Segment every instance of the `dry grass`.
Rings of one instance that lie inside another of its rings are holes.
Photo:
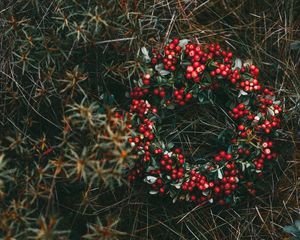
[[[44,184],[52,188],[48,189],[55,199],[51,204],[42,196],[35,204],[44,214],[53,211],[64,217],[59,228],[72,229],[69,238],[76,239],[85,234],[88,222],[90,232],[101,232],[97,235],[86,235],[86,238],[95,239],[108,230],[117,238],[135,239],[282,239],[291,237],[282,232],[282,227],[290,224],[300,216],[300,147],[299,123],[300,75],[300,16],[300,2],[296,0],[233,1],[225,0],[190,1],[182,0],[157,0],[87,1],[84,7],[97,5],[101,18],[97,34],[91,36],[89,32],[96,31],[87,28],[98,26],[85,22],[87,29],[80,34],[75,34],[72,20],[69,32],[55,35],[58,39],[51,39],[51,30],[58,24],[51,20],[53,16],[50,10],[56,8],[56,17],[61,13],[56,7],[62,1],[28,1],[23,5],[16,1],[3,0],[0,4],[0,23],[5,34],[0,34],[0,152],[5,152],[12,161],[22,157],[28,162],[32,159],[32,145],[40,144],[42,136],[46,136],[47,146],[59,146],[59,138],[68,125],[65,112],[69,104],[79,103],[85,99],[125,108],[128,102],[125,94],[131,87],[139,69],[138,57],[142,46],[158,46],[172,37],[177,36],[195,39],[200,42],[215,41],[226,43],[242,58],[250,60],[262,68],[262,77],[268,81],[285,104],[286,114],[284,129],[279,140],[283,147],[283,153],[277,169],[267,181],[268,190],[260,192],[258,196],[229,209],[191,206],[184,203],[172,203],[171,200],[149,196],[142,190],[114,186],[114,190],[101,187],[83,186],[68,182],[56,181],[53,189],[53,178],[45,178]],[[193,121],[189,115],[177,127],[182,130],[171,136],[196,152],[195,145],[206,145],[201,139],[214,136],[223,126],[208,114],[202,121],[213,123],[208,132],[198,127],[199,118],[195,115]],[[17,62],[18,57],[27,43],[15,41],[25,37],[7,33],[14,12],[17,20],[15,24],[36,36],[49,36],[49,45],[59,49],[60,53],[47,52],[40,46],[36,50],[31,48],[29,57],[34,61]],[[63,10],[69,13],[81,13],[82,9],[75,1],[65,1],[73,8]],[[17,145],[7,150],[6,146],[7,142]],[[100,229],[93,230],[94,221],[100,226]],[[34,30],[26,27],[29,22],[33,23]],[[10,205],[5,201],[1,206]],[[2,186],[0,181],[0,200]],[[90,12],[95,13],[93,7]],[[78,19],[83,20],[81,14]]]

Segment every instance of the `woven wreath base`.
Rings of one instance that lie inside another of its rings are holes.
[[[144,48],[142,49],[143,57],[146,63],[142,67],[141,79],[137,82],[137,86],[129,93],[132,100],[128,116],[133,134],[129,141],[138,157],[128,176],[129,181],[135,181],[141,179],[148,185],[150,194],[168,195],[174,199],[190,201],[202,205],[210,203],[225,204],[233,204],[248,193],[255,195],[257,185],[271,169],[278,156],[274,139],[277,135],[280,127],[282,108],[273,91],[265,86],[265,82],[259,78],[259,68],[253,64],[243,63],[229,51],[222,49],[219,44],[199,44],[184,40],[174,39],[160,50],[154,49],[150,53]],[[171,143],[165,143],[161,133],[170,129],[166,129],[162,123],[166,113],[186,106],[193,102],[199,105],[208,104],[219,107],[226,127],[213,144],[217,146],[215,151],[207,153],[196,161],[183,154],[182,148]]]

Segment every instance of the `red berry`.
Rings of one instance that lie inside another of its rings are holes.
[[[243,125],[239,125],[238,128],[238,130],[242,131],[245,130],[245,126]]]

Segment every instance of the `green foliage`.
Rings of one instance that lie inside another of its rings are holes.
[[[300,239],[300,220],[296,220],[293,224],[294,225],[286,226],[282,229],[287,233],[292,234],[294,237],[291,239],[298,240]]]

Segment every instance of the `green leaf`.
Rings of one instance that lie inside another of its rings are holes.
[[[170,184],[173,186],[177,189],[180,189],[182,185],[182,183],[180,182],[175,184]]]
[[[179,44],[177,44],[181,47],[183,47],[190,41],[188,39],[184,39],[180,40]]]
[[[142,79],[139,79],[138,82],[138,86],[141,87],[144,85]]]
[[[300,231],[300,220],[296,220],[294,224],[296,228]]]
[[[295,50],[300,49],[300,41],[295,41],[291,43],[290,46],[291,50]]]
[[[155,70],[159,72],[160,71],[164,68],[164,65],[162,63],[160,64],[155,65]]]
[[[205,100],[204,96],[202,94],[200,95],[199,95],[198,99],[200,103],[203,103]]]
[[[221,169],[219,169],[217,170],[218,174],[218,178],[221,179],[223,178],[223,175]]]
[[[242,62],[240,58],[236,58],[235,61],[233,68],[234,69],[238,69],[236,68],[240,69],[242,66]]]
[[[157,179],[157,177],[151,176],[147,176],[144,180],[146,183],[151,184],[155,183]]]
[[[149,194],[154,195],[158,193],[158,191],[151,190],[150,192],[149,190]]]
[[[168,143],[167,147],[169,148],[167,149],[172,149],[174,147],[174,143],[170,142],[171,143]]]
[[[231,154],[232,152],[232,145],[230,145],[227,150],[227,152]]]
[[[151,61],[151,58],[149,56],[149,52],[144,46],[143,48],[142,46],[141,51],[143,55],[143,61],[147,63]]]
[[[295,235],[295,236],[300,235],[300,231],[294,226],[286,226],[283,228],[283,232],[284,230],[287,234],[288,233]]]
[[[276,115],[275,114],[273,110],[269,108],[268,109],[268,113],[272,116]]]
[[[248,93],[242,90],[240,90],[238,97],[248,95]]]
[[[160,72],[159,70],[159,74],[162,76],[165,76],[169,74],[170,74],[170,72],[166,70],[161,70]]]
[[[166,108],[171,110],[175,109],[175,106],[172,104],[171,104],[166,107]]]

